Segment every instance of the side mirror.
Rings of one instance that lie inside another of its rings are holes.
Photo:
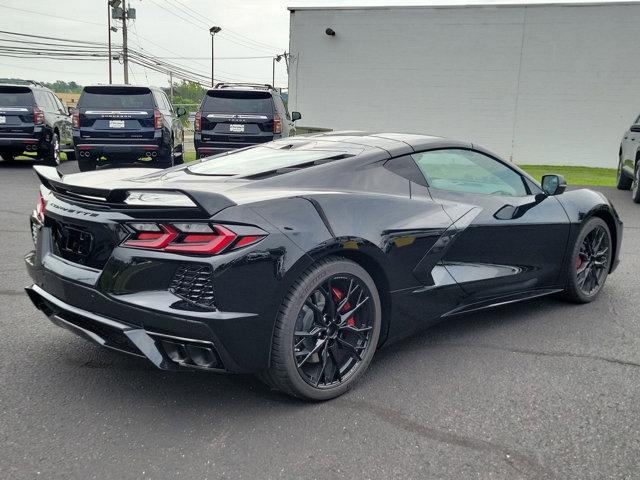
[[[75,115],[73,114],[77,113],[77,108],[75,107],[69,107],[67,110],[67,114],[70,115]]]
[[[566,181],[562,175],[551,174],[549,175],[544,175],[541,182],[543,191],[548,195],[552,196],[562,194],[565,190],[567,185]]]
[[[292,121],[294,121],[294,122],[301,119],[302,117],[301,113],[296,111],[294,111],[291,113]]]
[[[640,132],[640,124],[635,124],[631,126],[630,129],[633,132]]]
[[[186,115],[187,113],[186,109],[185,108],[180,106],[180,107],[177,108],[176,111],[178,117],[182,117]]]

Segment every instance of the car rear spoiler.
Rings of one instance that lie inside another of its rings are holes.
[[[142,204],[131,205],[125,202],[132,192],[144,194],[146,192],[176,194],[180,194],[190,200],[193,206],[180,205],[179,208],[197,208],[211,216],[226,208],[237,204],[223,195],[212,192],[194,191],[187,191],[179,189],[153,188],[143,188],[134,184],[125,188],[116,188],[112,189],[88,187],[72,183],[64,183],[64,176],[55,167],[41,166],[34,166],[34,170],[44,187],[65,197],[77,200],[86,203],[119,209],[161,208],[172,209],[177,206],[168,205],[164,202],[156,204],[140,205]]]

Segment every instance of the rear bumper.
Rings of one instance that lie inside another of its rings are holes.
[[[194,146],[196,150],[197,157],[210,156],[229,151],[253,146],[279,139],[282,135],[273,135],[271,134],[259,136],[251,136],[243,141],[237,141],[239,137],[231,137],[236,141],[230,141],[227,136],[219,136],[225,138],[214,141],[210,140],[208,135],[204,141],[202,133],[194,133]]]
[[[212,342],[149,331],[134,325],[121,322],[77,308],[63,302],[35,284],[25,289],[30,299],[37,308],[45,313],[54,324],[67,329],[81,337],[99,345],[125,353],[146,358],[161,370],[202,369],[224,371],[224,366]]]
[[[6,135],[0,136],[0,148],[18,151],[33,150],[37,150],[43,147],[46,142],[44,133],[42,132],[34,134],[17,136],[10,136]]]

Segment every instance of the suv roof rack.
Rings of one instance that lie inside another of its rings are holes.
[[[26,81],[28,84],[44,88],[48,88],[45,85],[40,82],[33,80],[26,80]]]
[[[269,84],[249,83],[237,83],[225,82],[222,82],[215,84],[214,89],[239,88],[248,88],[268,90],[277,90],[273,86]]]

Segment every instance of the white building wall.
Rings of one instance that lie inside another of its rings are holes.
[[[357,9],[302,9],[291,12],[290,108],[304,114],[300,125],[326,128],[416,132],[449,136],[478,143],[518,163],[615,167],[621,136],[640,111],[640,59],[636,40],[640,23],[640,4],[616,4],[608,5],[546,5],[462,7],[409,7]],[[337,31],[334,38],[323,33],[328,26]]]

